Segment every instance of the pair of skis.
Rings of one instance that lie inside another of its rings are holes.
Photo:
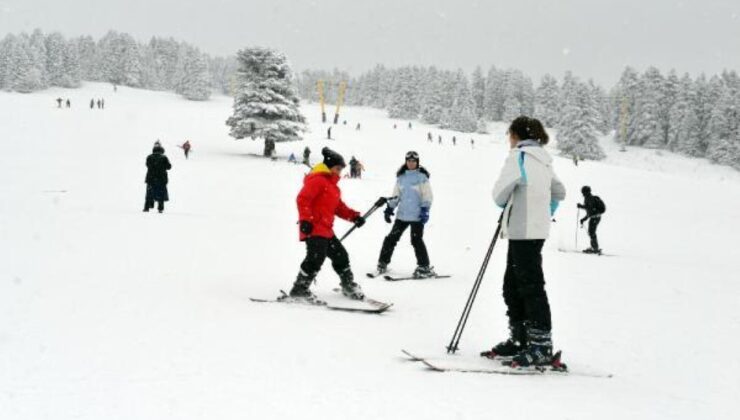
[[[312,302],[300,299],[290,297],[285,291],[281,290],[281,296],[275,299],[249,298],[251,302],[266,303],[279,303],[321,307],[331,310],[338,311],[377,314],[382,314],[392,307],[394,303],[388,303],[365,297],[363,300],[354,300],[346,298],[340,300],[330,299],[326,302],[322,301]],[[341,293],[341,289],[334,289],[334,292]]]
[[[422,363],[428,370],[436,372],[451,372],[508,375],[523,375],[580,376],[596,378],[612,378],[613,374],[589,370],[580,370],[571,371],[561,360],[562,354],[559,350],[554,356],[550,364],[542,366],[530,367],[513,367],[503,364],[495,364],[503,360],[498,358],[493,360],[483,357],[476,359],[463,356],[447,355],[439,357],[423,357],[405,350],[401,350],[404,355],[412,361]]]
[[[371,273],[366,273],[367,278],[376,278],[381,276],[387,281],[395,281],[418,280],[439,279],[446,278],[450,278],[450,275],[437,275],[428,277],[424,277],[406,276],[396,277],[389,275],[384,275],[380,273],[375,272]]]

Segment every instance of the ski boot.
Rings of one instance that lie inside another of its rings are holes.
[[[353,274],[348,267],[340,276],[341,282],[341,290],[343,295],[351,299],[356,300],[364,300],[365,296],[359,284],[355,283]]]
[[[583,249],[583,253],[590,254],[594,254],[601,255],[602,250],[600,249],[589,248],[584,250]]]
[[[547,330],[531,327],[527,327],[527,338],[528,342],[526,346],[516,355],[512,359],[509,366],[513,368],[524,367],[539,367],[551,365],[553,360],[551,332]]]
[[[296,280],[289,294],[284,293],[276,300],[281,301],[294,301],[300,303],[304,303],[316,305],[325,305],[326,303],[318,298],[310,289],[310,285],[314,282],[315,276],[311,276],[305,273],[301,270],[298,275]]]
[[[382,262],[378,262],[375,272],[374,272],[368,275],[372,278],[373,278],[381,276],[387,273],[388,273],[388,266],[387,264]]]
[[[492,359],[510,359],[522,351],[527,346],[527,335],[525,322],[516,322],[509,325],[509,330],[510,334],[508,339],[495,345],[491,350],[481,352],[480,356]]]
[[[415,279],[419,279],[432,278],[437,276],[436,272],[434,271],[433,267],[426,265],[428,266],[418,266],[415,270],[412,275]]]

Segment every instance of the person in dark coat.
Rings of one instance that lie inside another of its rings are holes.
[[[147,212],[154,207],[154,202],[157,201],[159,214],[164,211],[164,202],[169,200],[167,188],[168,180],[168,176],[167,171],[171,169],[171,164],[165,153],[164,149],[158,141],[154,146],[151,154],[147,157],[146,162],[147,172],[145,180],[147,185],[144,212]]]
[[[66,108],[71,108],[71,102],[68,98],[66,101]]]
[[[57,98],[56,100],[58,104],[58,108],[61,108],[62,107],[62,103],[63,99],[61,98]]]
[[[95,105],[95,103],[94,99],[91,99],[90,104],[90,109],[94,109]]]
[[[590,186],[583,186],[581,191],[584,197],[584,204],[577,203],[577,208],[586,210],[586,216],[580,220],[581,228],[588,219],[588,235],[589,233],[591,247],[583,251],[585,253],[591,253],[600,254],[601,250],[599,247],[597,235],[597,228],[606,209],[604,204],[600,197],[593,195]]]
[[[186,159],[190,158],[189,157],[189,154],[191,150],[191,146],[192,147],[188,139],[181,147],[183,149]]]
[[[310,166],[310,159],[311,151],[309,147],[305,147],[304,151],[303,152],[303,163],[306,165]]]

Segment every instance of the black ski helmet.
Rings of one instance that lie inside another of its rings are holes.
[[[591,195],[591,187],[589,186],[583,186],[581,190],[582,194],[586,196],[589,195]]]

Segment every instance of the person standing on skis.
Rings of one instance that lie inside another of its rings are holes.
[[[347,251],[334,233],[333,226],[335,216],[352,222],[359,228],[365,224],[365,220],[360,213],[347,206],[341,199],[341,192],[338,186],[342,171],[346,166],[343,156],[326,147],[322,149],[323,162],[316,165],[304,179],[304,184],[296,199],[299,216],[299,240],[306,242],[306,256],[300,266],[300,270],[289,294],[281,297],[281,300],[291,298],[309,303],[323,304],[309,289],[327,256],[331,260],[333,269],[340,277],[342,293],[351,299],[364,300],[364,295],[360,286],[354,280]]]
[[[389,224],[396,208],[398,212],[390,233],[384,239],[377,266],[376,275],[386,273],[397,243],[407,228],[411,227],[411,243],[414,249],[417,262],[417,267],[412,276],[416,278],[428,278],[437,276],[432,266],[431,268],[427,249],[423,240],[424,228],[429,219],[429,213],[433,198],[431,186],[429,181],[430,175],[428,171],[420,165],[418,152],[411,151],[406,154],[404,165],[397,172],[397,180],[392,194],[393,198],[389,199],[385,211],[385,221]]]
[[[146,159],[147,174],[145,180],[147,187],[146,191],[144,212],[147,212],[154,207],[154,202],[158,202],[158,210],[161,214],[164,209],[164,202],[169,200],[167,187],[168,181],[168,175],[167,171],[172,168],[171,163],[165,154],[165,150],[157,139],[150,155]]]
[[[596,230],[606,209],[604,202],[599,197],[592,194],[590,186],[583,186],[581,190],[582,194],[584,197],[584,204],[577,203],[577,208],[586,210],[586,216],[580,220],[581,228],[588,219],[588,235],[589,233],[591,247],[583,251],[585,253],[591,253],[600,254],[601,250],[599,247]]]
[[[565,197],[565,188],[554,172],[552,165],[552,159],[543,146],[547,144],[549,137],[540,121],[522,115],[511,123],[508,132],[511,149],[493,191],[494,202],[504,209],[501,223],[502,237],[509,237],[507,261],[503,284],[503,294],[509,320],[510,336],[507,340],[498,344],[481,355],[492,358],[497,357],[512,358],[512,366],[546,365],[552,362],[551,314],[543,275],[541,250],[549,234],[551,218],[559,204]]]

